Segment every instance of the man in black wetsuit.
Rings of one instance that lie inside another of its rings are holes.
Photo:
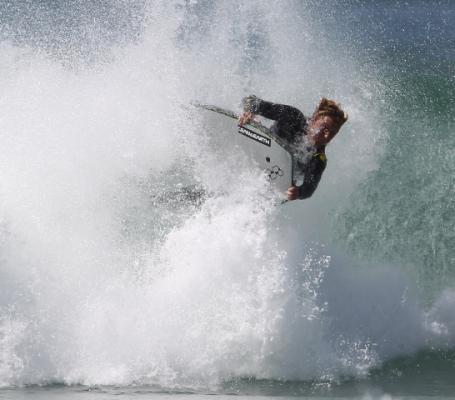
[[[277,104],[262,100],[251,94],[242,100],[244,111],[239,118],[239,123],[243,125],[254,119],[256,114],[275,121],[271,128],[272,132],[287,142],[298,156],[296,160],[296,169],[294,177],[295,186],[291,186],[286,193],[289,200],[303,199],[311,197],[318,185],[327,163],[325,152],[325,147],[338,132],[341,127],[347,120],[347,116],[336,102],[323,98],[317,107],[311,118],[307,119],[300,110],[288,105]]]

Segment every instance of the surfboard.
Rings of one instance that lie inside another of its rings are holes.
[[[253,162],[256,167],[262,169],[270,182],[280,193],[285,193],[288,188],[293,185],[293,157],[291,151],[285,142],[273,134],[271,130],[259,123],[253,122],[243,125],[238,125],[238,115],[231,111],[213,105],[199,104],[192,104],[210,117],[210,127],[215,133],[227,131],[233,135],[228,138],[242,149]]]

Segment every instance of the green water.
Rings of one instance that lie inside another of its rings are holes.
[[[335,225],[339,239],[361,257],[395,263],[406,267],[415,274],[419,285],[425,292],[433,294],[453,285],[455,276],[455,232],[453,228],[455,224],[455,152],[455,120],[453,114],[455,107],[455,78],[432,72],[418,71],[411,74],[399,75],[389,80],[391,111],[387,118],[389,136],[379,169],[371,174],[350,200],[356,207],[339,213]]]

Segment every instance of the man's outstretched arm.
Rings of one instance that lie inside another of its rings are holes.
[[[253,95],[250,95],[241,100],[242,102],[244,110],[247,113],[257,114],[269,119],[279,121],[292,121],[297,124],[301,124],[301,122],[305,120],[305,118],[302,112],[296,108],[288,105],[279,104],[265,101]]]

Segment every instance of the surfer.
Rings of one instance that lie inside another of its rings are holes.
[[[311,117],[307,119],[301,111],[294,107],[288,105],[278,104],[262,100],[254,95],[249,95],[242,100],[244,112],[239,117],[239,124],[243,125],[253,120],[257,114],[275,122],[270,129],[274,134],[287,142],[293,151],[295,162],[294,180],[295,186],[289,187],[286,193],[289,200],[303,199],[311,197],[318,185],[327,163],[325,152],[325,147],[335,136],[347,120],[347,116],[341,108],[339,104],[332,100],[322,98]]]

